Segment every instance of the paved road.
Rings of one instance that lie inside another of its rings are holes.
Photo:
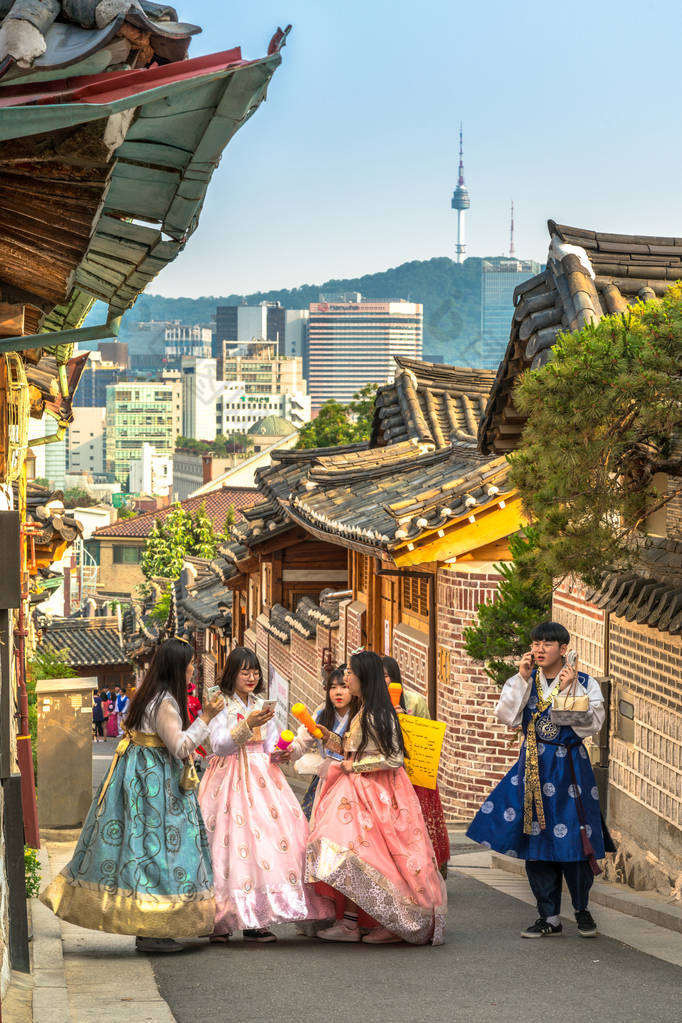
[[[682,970],[606,936],[590,941],[579,938],[572,922],[564,921],[564,937],[531,942],[520,939],[518,932],[535,918],[533,908],[469,876],[452,871],[448,883],[450,903],[448,941],[443,947],[331,945],[297,936],[293,927],[278,928],[279,943],[256,947],[236,937],[226,946],[211,946],[205,942],[189,943],[185,954],[149,957],[158,987],[178,1023],[196,1023],[197,1019],[237,1019],[242,1023],[258,1023],[312,1019],[341,1023],[429,1023],[442,1020],[454,1023],[551,1023],[588,1019],[603,1023],[682,1022]],[[116,743],[112,740],[94,745],[93,784],[99,784]],[[661,931],[665,939],[682,942],[682,936]],[[599,922],[599,906],[593,908]]]
[[[282,939],[275,945],[255,947],[236,938],[227,946],[198,945],[181,956],[153,957],[152,964],[159,990],[179,1023],[195,1023],[196,1019],[239,1019],[241,1023],[294,1019],[319,1019],[337,1023],[386,1023],[390,1021],[497,1021],[509,1023],[590,1019],[626,1023],[655,1020],[659,1023],[681,1023],[681,970],[607,938],[581,940],[570,923],[563,938],[526,942],[518,937],[519,930],[534,919],[533,909],[470,878],[453,873],[448,883],[451,910],[447,945],[436,947],[333,945],[296,936],[292,927],[278,929]]]

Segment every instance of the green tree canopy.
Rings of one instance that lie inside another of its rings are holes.
[[[537,575],[535,562],[537,531],[528,527],[524,532],[510,537],[509,544],[512,560],[495,565],[496,570],[502,577],[495,600],[479,605],[476,625],[464,631],[466,652],[475,660],[483,661],[486,674],[500,686],[516,672],[519,658],[529,647],[531,628],[549,618],[551,609],[552,580],[549,575]]]
[[[324,403],[315,419],[304,425],[300,431],[296,448],[319,448],[358,443],[369,440],[373,416],[374,404],[378,385],[369,382],[354,396],[352,401],[346,405],[340,403],[332,399]]]
[[[165,517],[156,519],[149,536],[142,556],[141,567],[144,575],[149,579],[156,577],[175,579],[179,577],[184,558],[189,555],[209,559],[215,556],[218,544],[228,539],[230,529],[234,522],[234,512],[232,508],[227,515],[224,533],[216,533],[214,525],[203,504],[194,512],[186,511],[180,504],[175,504]]]
[[[538,572],[558,578],[573,574],[596,586],[608,571],[629,566],[635,557],[635,538],[644,536],[647,517],[681,493],[682,459],[679,444],[682,408],[682,283],[671,287],[662,301],[641,304],[624,315],[605,317],[599,323],[561,337],[555,347],[552,360],[540,370],[525,373],[514,393],[515,404],[528,417],[521,448],[510,457],[513,481],[537,530],[536,556]],[[662,490],[653,481],[657,473],[671,474],[672,484]]]

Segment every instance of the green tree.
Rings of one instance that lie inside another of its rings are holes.
[[[324,403],[316,418],[303,426],[299,433],[296,448],[319,448],[358,443],[369,440],[374,412],[374,406],[378,385],[373,383],[368,383],[354,395],[350,403],[344,405],[332,399]]]
[[[552,360],[539,371],[525,373],[514,393],[514,404],[528,416],[520,449],[510,457],[512,477],[538,533],[535,556],[538,572],[559,578],[573,574],[596,586],[608,571],[629,567],[637,557],[637,547],[645,535],[648,516],[682,493],[682,458],[674,443],[682,424],[682,282],[670,288],[662,301],[641,304],[627,314],[603,318],[599,323],[561,337],[555,347]],[[660,489],[655,485],[655,474],[670,474],[671,485]]]
[[[495,565],[495,569],[502,577],[495,600],[480,605],[477,612],[477,624],[464,631],[465,648],[469,656],[476,660],[483,661],[486,674],[500,686],[517,671],[518,659],[529,647],[531,629],[540,622],[549,619],[551,608],[552,578],[547,575],[537,574],[535,555],[538,531],[528,527],[525,532],[510,537],[509,544],[512,560]]]
[[[355,428],[350,419],[348,407],[334,400],[329,400],[323,404],[316,418],[301,428],[296,446],[298,448],[320,448],[353,443],[355,439]]]
[[[216,533],[213,523],[206,512],[204,503],[196,511],[190,512],[182,508],[180,504],[175,504],[165,517],[155,519],[142,556],[141,567],[144,575],[149,579],[156,577],[175,579],[180,575],[184,558],[188,555],[209,559],[215,556],[218,543],[223,542],[228,538],[229,533]]]

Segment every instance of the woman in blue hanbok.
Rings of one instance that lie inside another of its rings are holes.
[[[483,803],[466,834],[475,841],[502,854],[525,860],[528,879],[536,899],[539,918],[521,934],[528,939],[562,934],[560,915],[562,880],[566,879],[581,937],[594,937],[598,930],[587,906],[594,875],[601,872],[596,861],[614,848],[601,818],[598,789],[583,739],[599,731],[605,720],[603,696],[596,680],[564,662],[570,637],[565,627],[551,621],[533,628],[531,650],[522,657],[518,673],[505,683],[496,711],[499,721],[514,728],[522,727],[525,737],[517,762]],[[557,693],[570,689],[588,697],[589,709],[575,714],[575,723],[570,726],[552,721],[551,708]]]
[[[92,803],[71,861],[41,894],[42,901],[64,920],[87,928],[137,936],[136,947],[142,951],[180,951],[183,947],[174,938],[209,934],[213,929],[215,910],[212,869],[204,825],[192,782],[182,781],[183,763],[208,736],[208,722],[225,706],[222,694],[215,697],[191,725],[187,713],[187,682],[193,671],[193,650],[185,640],[169,639],[157,651],[145,679],[130,703],[126,718],[126,734],[118,746],[109,771]]]

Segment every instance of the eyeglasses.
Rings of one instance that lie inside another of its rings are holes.
[[[532,641],[531,646],[532,649],[547,649],[555,645],[558,645],[558,641]]]
[[[240,669],[239,674],[244,677],[258,678],[260,673],[256,670]]]

